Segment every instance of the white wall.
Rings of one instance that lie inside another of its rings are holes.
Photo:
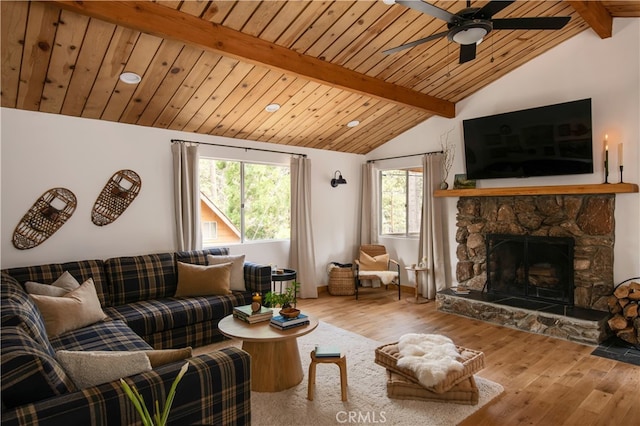
[[[640,183],[640,18],[615,18],[612,38],[603,40],[588,30],[563,43],[457,104],[456,119],[433,118],[403,134],[367,155],[368,159],[431,151],[440,149],[440,136],[453,128],[451,136],[456,143],[455,161],[448,179],[449,186],[453,187],[453,174],[464,173],[462,134],[462,120],[471,118],[592,97],[595,173],[588,175],[581,175],[516,179],[495,179],[478,181],[478,187],[521,186],[602,183],[604,178],[601,141],[608,132],[610,144],[610,182],[618,182],[617,142],[624,143],[624,181]],[[640,196],[636,194],[617,194],[616,199],[616,230],[614,276],[615,283],[640,275]],[[445,207],[449,278],[455,280],[456,252],[456,205],[458,197],[444,199]],[[385,239],[384,243],[406,264],[417,262],[418,240]],[[420,157],[413,157],[402,161],[405,166],[419,165]]]
[[[358,212],[356,208],[360,186],[360,167],[364,156],[244,141],[129,125],[4,108],[0,110],[1,136],[1,223],[0,264],[2,268],[94,258],[103,259],[114,256],[142,254],[175,250],[172,171],[170,139],[182,139],[245,147],[254,147],[307,154],[312,164],[312,212],[317,266],[317,285],[327,285],[326,265],[331,261],[349,262],[353,258],[357,236]],[[78,203],[76,211],[66,224],[41,245],[29,250],[17,250],[12,243],[13,230],[21,218],[37,198],[48,189],[59,186],[68,188],[76,195]],[[142,191],[128,209],[112,224],[100,227],[91,222],[90,213],[96,198],[109,177],[116,171],[125,168],[135,170],[142,178]],[[290,243],[282,242],[231,245],[231,253],[245,253],[249,261],[287,267]],[[200,154],[236,159],[288,164],[290,155],[201,145]],[[332,189],[329,182],[338,168],[349,183]]]

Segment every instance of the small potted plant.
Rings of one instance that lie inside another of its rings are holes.
[[[281,306],[280,314],[286,317],[293,318],[297,317],[300,312],[296,307],[297,301],[297,294],[300,284],[294,280],[292,284],[286,288],[285,292],[283,293],[270,292],[265,295],[265,303],[270,307],[273,307]]]

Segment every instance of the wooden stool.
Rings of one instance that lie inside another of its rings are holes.
[[[308,400],[312,401],[314,397],[314,390],[316,375],[316,364],[321,363],[332,363],[338,365],[340,370],[341,392],[341,397],[342,401],[347,401],[347,370],[346,357],[344,354],[339,357],[315,357],[315,350],[310,353],[311,361],[309,367],[308,390]]]

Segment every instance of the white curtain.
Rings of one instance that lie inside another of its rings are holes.
[[[432,154],[423,156],[423,198],[419,245],[419,259],[426,258],[428,270],[421,281],[421,294],[428,299],[434,299],[436,291],[446,289],[446,274],[445,270],[442,222],[442,200],[433,196],[434,191],[440,185],[442,154]]]
[[[316,282],[314,242],[312,228],[311,209],[311,167],[309,159],[302,157],[291,157],[291,221],[290,264],[297,272],[297,280],[300,284],[300,298],[318,298]]]
[[[199,178],[198,165],[199,161],[198,154],[198,145],[185,142],[172,142],[174,185],[174,198],[176,225],[177,251],[201,249]]]
[[[377,169],[372,161],[362,165],[362,182],[361,205],[361,216],[360,239],[360,244],[378,244],[378,228],[379,224],[377,203],[379,182],[377,175]]]

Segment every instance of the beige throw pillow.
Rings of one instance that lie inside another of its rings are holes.
[[[185,347],[187,348],[175,349],[151,350],[145,352],[149,359],[152,368],[158,367],[162,365],[178,361],[184,360],[193,356],[192,351],[192,347]]]
[[[69,331],[93,324],[97,322],[108,318],[103,311],[98,298],[93,280],[90,278],[76,289],[60,297],[56,297],[41,295],[30,295],[41,312],[47,333],[50,338]]]
[[[373,257],[362,251],[360,251],[360,255],[359,260],[361,266],[360,267],[361,270],[376,271],[384,271],[388,269],[389,254],[380,255]]]
[[[30,294],[44,295],[48,296],[59,297],[63,296],[69,292],[77,289],[80,285],[78,281],[66,270],[58,279],[51,284],[43,284],[31,281],[27,281],[25,284],[26,291]]]
[[[61,350],[56,353],[56,358],[66,372],[78,388],[82,389],[109,382],[151,370],[151,365],[148,357],[144,351],[73,351]]]
[[[231,262],[232,266],[230,274],[230,289],[237,291],[246,291],[244,276],[244,267],[245,255],[222,255],[218,256],[208,255],[207,258],[208,265],[216,265]]]
[[[175,297],[224,295],[231,294],[230,285],[230,274],[232,263],[226,263],[218,265],[206,266],[177,262],[178,282]]]

